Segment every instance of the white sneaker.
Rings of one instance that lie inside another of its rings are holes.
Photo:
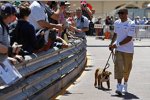
[[[122,93],[123,85],[119,84],[117,84],[117,88],[116,92],[118,95],[122,95]]]
[[[127,91],[127,85],[128,87],[127,83],[124,83],[123,88],[123,92],[126,93]]]

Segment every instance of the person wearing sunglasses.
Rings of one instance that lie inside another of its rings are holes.
[[[114,48],[115,50],[115,57],[116,57],[114,65],[114,76],[116,80],[117,78],[117,86],[116,93],[120,95],[121,94],[124,92],[127,92],[127,84],[131,70],[132,66],[132,63],[134,51],[133,41],[133,37],[135,33],[135,24],[132,20],[128,18],[128,10],[126,9],[120,9],[118,12],[119,19],[115,21],[114,26],[114,35],[110,44],[109,47],[109,48],[112,52]],[[124,84],[122,84],[122,79],[124,79]]]

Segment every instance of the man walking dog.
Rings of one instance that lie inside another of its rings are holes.
[[[133,40],[132,40],[135,33],[135,25],[133,21],[128,18],[128,10],[126,9],[120,9],[118,12],[118,14],[120,19],[116,20],[114,24],[114,35],[112,39],[110,46],[109,44],[109,49],[112,51],[115,47],[115,58],[116,56],[114,67],[114,71],[115,79],[117,79],[117,86],[116,93],[120,95],[123,93],[121,92],[127,92],[127,84],[129,76],[132,66],[133,55],[134,51]],[[124,79],[124,84],[122,84],[122,79]]]

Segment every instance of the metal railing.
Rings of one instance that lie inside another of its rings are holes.
[[[145,39],[149,39],[150,37],[150,25],[136,25],[136,32],[134,33],[136,33],[134,37],[136,39],[140,39],[138,40]]]
[[[35,58],[21,63],[17,65],[16,66],[16,67],[21,74],[22,74],[23,78],[12,85],[1,90],[0,91],[0,98],[1,100],[6,99],[16,100],[29,99],[34,99],[43,98],[47,99],[50,98],[55,95],[73,79],[79,74],[80,74],[83,69],[86,62],[86,42],[82,40],[79,40],[79,41],[70,47],[66,49],[57,50],[53,49],[50,50],[42,53],[38,54],[38,57]],[[46,92],[50,93],[48,96]]]

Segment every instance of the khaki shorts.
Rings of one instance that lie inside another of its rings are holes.
[[[128,53],[117,51],[115,53],[115,60],[114,73],[115,77],[114,75],[115,79],[122,79],[123,78],[128,79],[132,66],[133,54],[134,53]]]

